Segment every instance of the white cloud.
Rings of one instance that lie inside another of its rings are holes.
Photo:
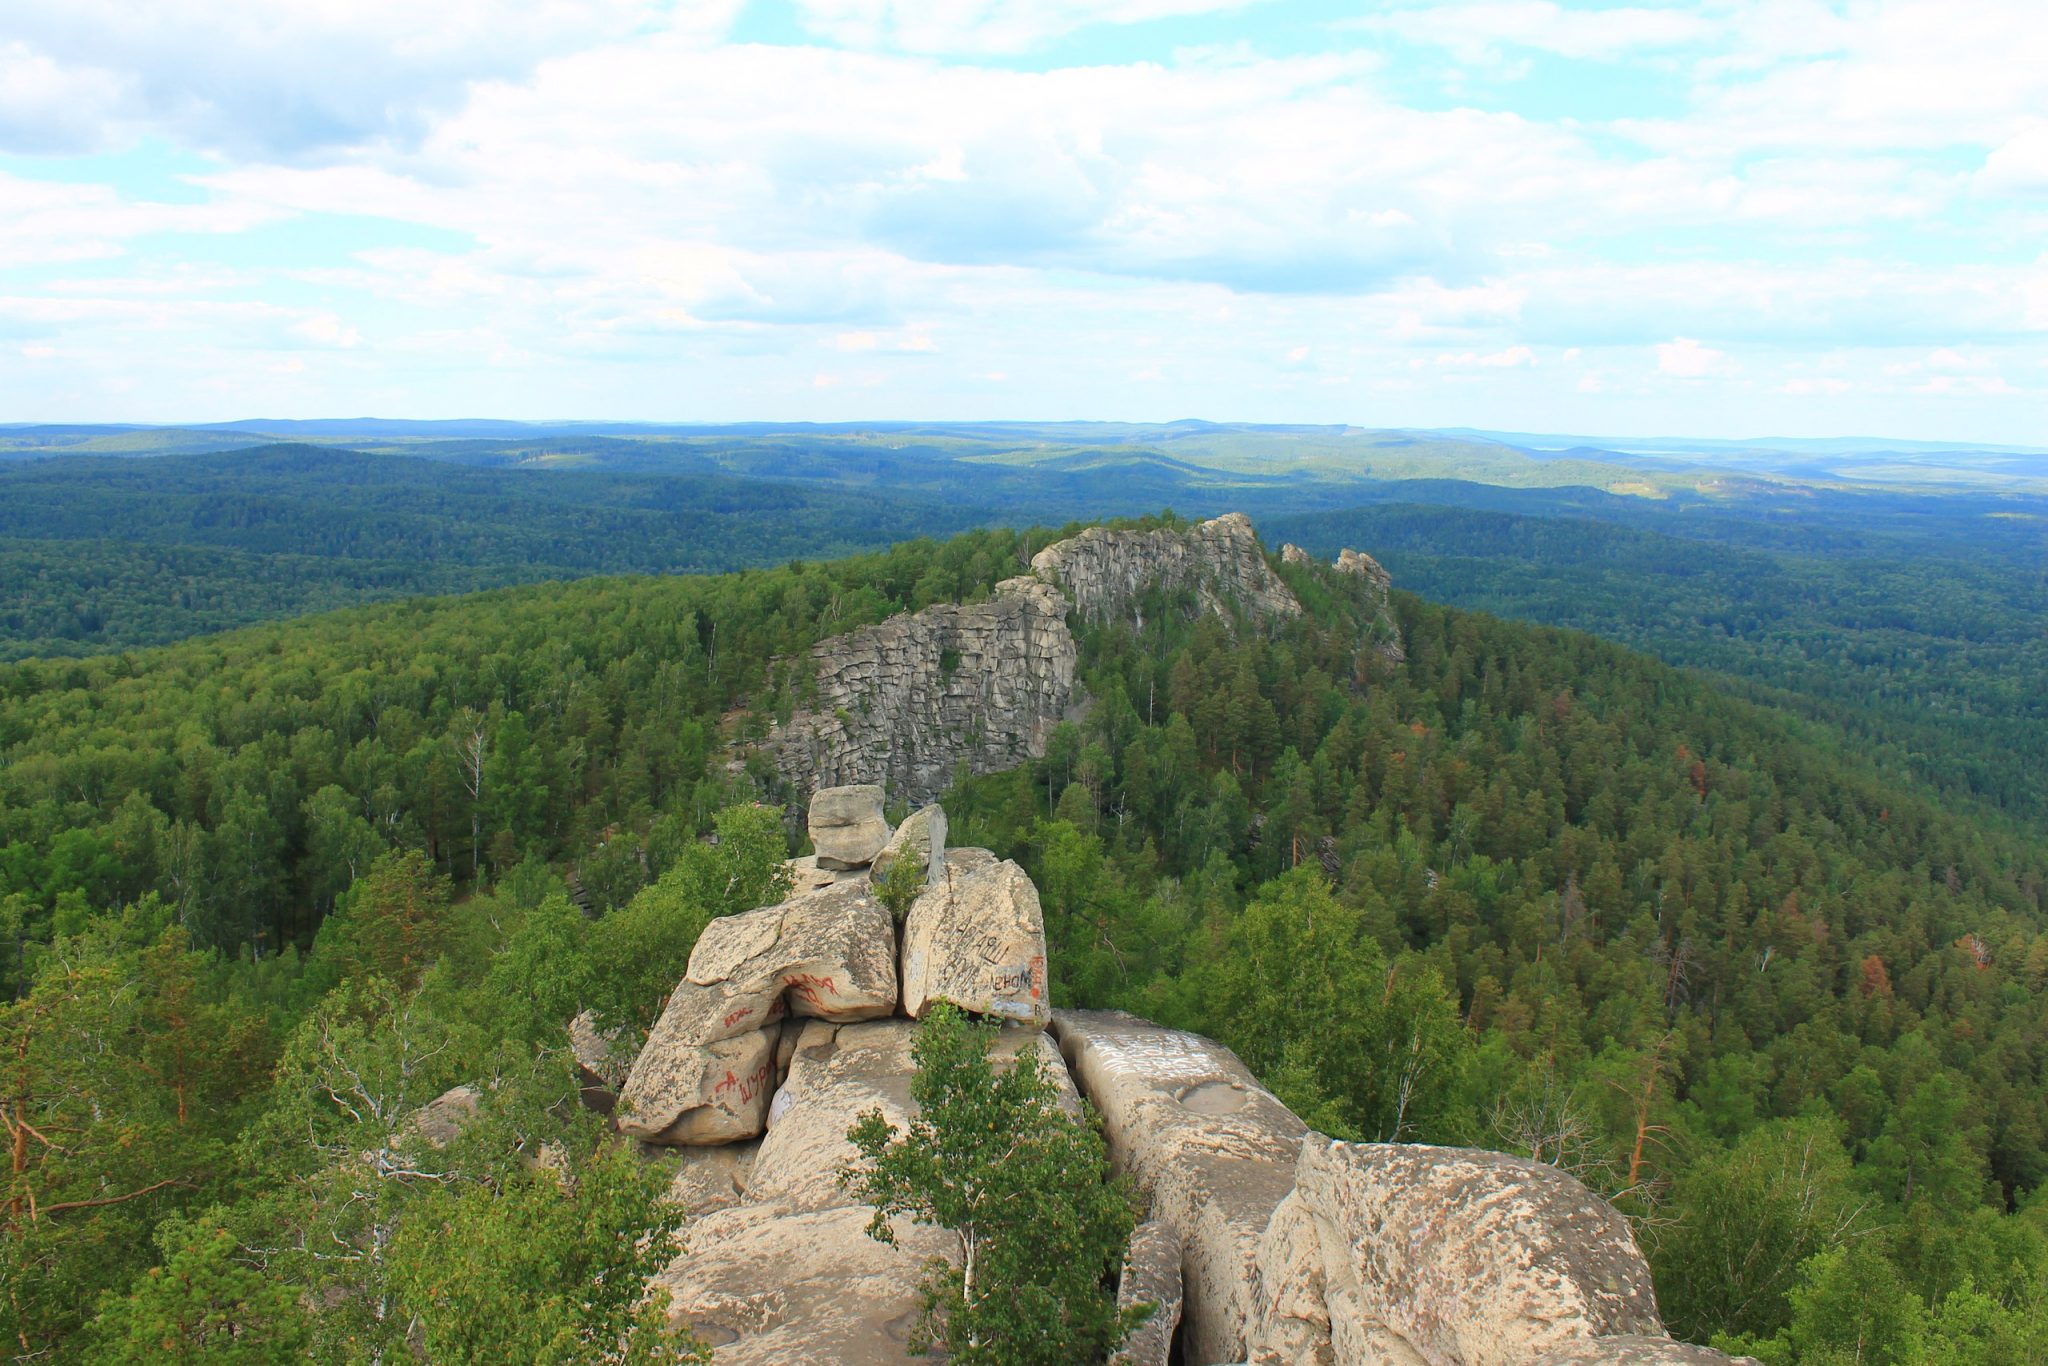
[[[1975,181],[1978,190],[1990,195],[2048,195],[2048,118],[2033,120],[1989,154]]]
[[[1717,373],[1722,369],[1728,357],[1722,352],[1705,346],[1695,339],[1680,337],[1668,343],[1659,344],[1654,347],[1659,372],[1683,378],[1698,378]]]
[[[1018,53],[1038,48],[1050,41],[1091,25],[1126,25],[1153,20],[1245,8],[1259,0],[813,0],[794,0],[808,30],[826,41],[862,48],[892,48],[913,53]]]
[[[1352,27],[1391,32],[1411,42],[1443,47],[1459,60],[1478,65],[1499,65],[1508,49],[1530,49],[1573,58],[1609,61],[1648,51],[1663,51],[1695,44],[1716,34],[1719,24],[1703,14],[1682,9],[1621,7],[1574,11],[1547,0],[1460,0],[1456,3],[1402,9],[1349,21]]]
[[[1435,359],[1435,365],[1440,368],[1516,368],[1536,365],[1536,356],[1532,349],[1522,344],[1485,354],[1466,352],[1458,355],[1440,354]]]
[[[472,82],[521,77],[550,54],[655,28],[701,44],[724,36],[743,0],[680,0],[672,6],[649,0],[325,0],[65,0],[58,4],[11,4],[0,16],[0,148],[34,151],[37,139],[79,143],[112,139],[122,129],[165,128],[207,147],[290,156],[390,139],[409,140],[461,104]]]

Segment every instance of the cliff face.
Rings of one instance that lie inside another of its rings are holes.
[[[1184,531],[1119,531],[1095,527],[1039,552],[1028,575],[1006,580],[986,604],[936,606],[820,642],[810,650],[817,700],[772,732],[767,741],[782,777],[798,792],[848,784],[881,783],[893,797],[922,803],[944,791],[961,762],[976,774],[1000,771],[1044,754],[1049,733],[1075,703],[1076,644],[1066,621],[1072,611],[1092,620],[1119,619],[1149,588],[1192,592],[1206,608],[1227,615],[1237,611],[1254,621],[1299,615],[1300,602],[1267,564],[1252,526],[1242,514],[1229,514]]]
[[[1076,645],[1066,623],[1068,603],[1055,589],[1034,577],[1005,580],[989,603],[936,606],[821,642],[810,651],[818,700],[769,736],[779,771],[797,792],[856,783],[879,783],[897,797],[924,802],[945,788],[962,760],[976,773],[998,771],[1043,754],[1049,733],[1073,701]]]
[[[1063,588],[1084,620],[1105,621],[1135,610],[1137,600],[1150,588],[1171,592],[1192,591],[1205,608],[1229,616],[1233,603],[1252,619],[1299,616],[1301,604],[1268,565],[1253,527],[1243,514],[1231,513],[1186,530],[1122,531],[1096,527],[1040,551],[1031,562],[1034,575]]]

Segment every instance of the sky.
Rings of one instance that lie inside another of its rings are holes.
[[[186,421],[325,416],[770,420],[1170,418],[1728,437],[1854,435],[2048,445],[2048,17],[2043,0],[1727,0],[1614,6],[1531,0],[347,0],[67,0],[0,7],[0,421]]]

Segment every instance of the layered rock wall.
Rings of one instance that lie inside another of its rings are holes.
[[[1049,734],[1073,701],[1077,648],[1066,623],[1067,601],[1047,583],[1028,577],[1003,582],[990,602],[970,605],[939,605],[821,642],[810,650],[817,700],[772,733],[768,742],[783,778],[798,792],[844,784],[881,784],[900,799],[927,800],[946,788],[962,761],[975,773],[997,772],[1043,754]]]
[[[1181,530],[1134,531],[1093,528],[1039,552],[1029,574],[1002,582],[988,603],[935,606],[820,642],[809,653],[816,698],[770,734],[767,743],[781,775],[796,792],[848,784],[881,784],[897,799],[928,801],[947,788],[962,763],[973,774],[1001,771],[1042,755],[1052,730],[1074,705],[1078,649],[1066,620],[1071,612],[1091,620],[1120,619],[1150,590],[1189,591],[1209,610],[1261,620],[1299,615],[1301,604],[1267,564],[1250,521],[1237,513]]]
[[[1084,620],[1112,620],[1132,614],[1145,593],[1156,588],[1167,593],[1191,592],[1204,607],[1225,616],[1238,609],[1253,619],[1299,616],[1302,605],[1268,565],[1252,523],[1241,513],[1230,513],[1183,531],[1166,529],[1134,531],[1095,527],[1041,550],[1031,562],[1035,575],[1063,588]]]

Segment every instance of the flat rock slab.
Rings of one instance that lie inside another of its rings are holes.
[[[888,843],[892,832],[883,813],[884,793],[879,785],[859,784],[819,789],[814,795],[808,811],[808,827],[818,867],[832,871],[865,867]]]
[[[687,1219],[693,1222],[710,1214],[739,1205],[745,1200],[748,1183],[759,1149],[758,1141],[674,1149],[673,1174],[666,1198],[681,1208]]]
[[[1730,1356],[1713,1349],[1677,1342],[1667,1338],[1629,1335],[1580,1341],[1542,1356],[1534,1366],[1762,1366],[1755,1358]]]
[[[1160,1027],[1122,1012],[1055,1011],[1052,1029],[1077,1083],[1102,1116],[1110,1155],[1152,1198],[1152,1217],[1170,1226],[1183,1242],[1184,1304],[1181,1337],[1185,1361],[1199,1364],[1245,1361],[1259,1245],[1275,1210],[1292,1189],[1306,1126],[1264,1088],[1230,1050],[1200,1036]]]
[[[1036,887],[1015,862],[949,857],[942,873],[931,876],[910,909],[902,932],[903,1010],[913,1018],[923,1018],[932,1004],[943,999],[971,1012],[1025,1022],[1042,1029],[1051,1019],[1043,915]],[[961,849],[956,855],[986,854]]]
[[[927,1259],[947,1255],[954,1241],[949,1233],[899,1220],[894,1225],[900,1245],[892,1248],[867,1236],[871,1210],[856,1205],[804,1212],[776,1204],[747,1204],[706,1215],[686,1230],[688,1251],[653,1283],[671,1292],[670,1313],[712,1345],[718,1366],[901,1366],[923,1359],[909,1356],[908,1340],[919,1309],[919,1285]]]

